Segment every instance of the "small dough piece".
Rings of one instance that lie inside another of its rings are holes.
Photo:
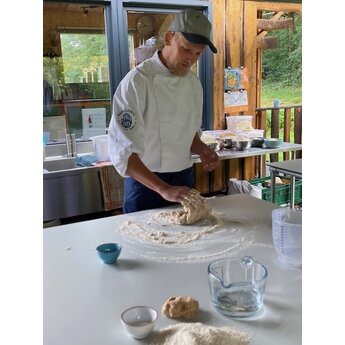
[[[173,318],[190,318],[194,317],[197,313],[199,309],[199,305],[198,301],[190,297],[185,297],[180,296],[176,297],[172,297],[167,300],[164,304],[162,308],[162,313],[166,316]]]

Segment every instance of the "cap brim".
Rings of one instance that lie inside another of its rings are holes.
[[[182,32],[183,35],[189,42],[197,44],[201,44],[208,45],[213,53],[217,53],[217,49],[216,48],[212,43],[212,42],[205,37],[197,34],[194,34]]]

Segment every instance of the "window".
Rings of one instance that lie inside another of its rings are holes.
[[[109,83],[109,68],[107,40],[105,26],[105,7],[101,5],[73,4],[69,3],[55,3],[44,2],[44,46],[43,69],[43,127],[48,143],[64,141],[66,132],[74,133],[79,140],[88,139],[90,132],[85,129],[85,115],[89,118],[92,111],[98,114],[97,128],[93,134],[105,134],[106,128],[110,121],[111,115],[111,99]]]

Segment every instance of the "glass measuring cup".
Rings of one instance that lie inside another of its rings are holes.
[[[212,262],[208,267],[208,276],[211,299],[216,309],[223,314],[234,317],[247,317],[259,311],[263,305],[263,299],[268,271],[261,263],[254,261],[250,256],[246,256],[240,259],[223,259]]]
[[[272,211],[272,234],[274,247],[278,255],[279,261],[285,265],[300,268],[302,267],[302,211],[288,208],[280,208]]]

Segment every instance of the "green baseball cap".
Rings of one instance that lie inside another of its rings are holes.
[[[193,9],[189,9],[180,12],[176,15],[173,21],[170,25],[168,31],[181,32],[188,41],[192,43],[208,45],[213,53],[217,53],[217,49],[210,40],[210,34],[212,26],[207,17],[201,12],[197,10]]]

